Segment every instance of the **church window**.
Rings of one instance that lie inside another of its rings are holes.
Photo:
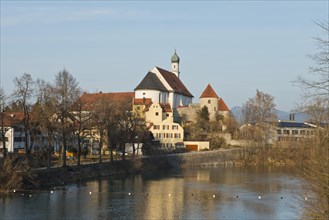
[[[158,116],[159,114],[159,112],[155,112],[155,115]]]
[[[208,104],[212,103],[211,102],[210,98],[208,101]]]
[[[144,95],[147,93],[143,92],[143,96]]]

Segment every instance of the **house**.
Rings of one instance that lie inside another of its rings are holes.
[[[279,120],[277,124],[276,133],[276,138],[274,138],[278,141],[298,141],[304,138],[308,138],[313,136],[314,132],[314,129],[318,127],[317,126],[313,124],[305,122],[287,121],[283,121]]]
[[[145,114],[147,121],[146,121],[149,125],[149,131],[153,134],[154,140],[159,142],[163,149],[172,150],[174,149],[183,142],[184,135],[184,131],[180,124],[174,122],[173,117],[173,113],[169,103],[152,103]]]
[[[145,118],[145,113],[148,109],[152,102],[151,98],[147,98],[139,99],[134,98],[133,103],[133,111],[136,115],[137,117],[141,118]]]
[[[24,125],[24,112],[7,112],[3,114],[4,118],[3,123],[5,134],[6,146],[7,152],[13,153],[14,152],[25,152],[25,142],[27,138],[28,147],[33,151],[38,151],[43,149],[47,144],[46,140],[47,136],[36,127],[32,125],[27,137],[25,136]],[[34,121],[34,116],[30,114],[30,119],[33,124]],[[3,150],[3,144],[1,139],[0,145],[0,149]]]
[[[80,96],[79,102],[82,103],[82,110],[86,116],[90,116],[90,112],[96,110],[98,106],[103,104],[108,105],[114,102],[122,102],[127,104],[133,106],[134,98],[134,92],[125,92],[105,93],[101,92],[95,93],[89,93],[85,92]],[[99,154],[100,132],[98,126],[92,126],[84,130],[82,135],[83,137],[83,146],[89,149],[92,154]],[[76,112],[72,110],[71,114],[76,117]],[[106,142],[103,145],[104,150],[107,146]]]
[[[133,103],[134,97],[134,92],[125,92],[105,93],[101,92],[95,93],[88,93],[86,92],[82,94],[80,98],[80,102],[83,103],[83,110],[88,111],[94,110],[97,104],[106,102],[119,101],[121,100],[122,101],[126,100],[128,102]]]

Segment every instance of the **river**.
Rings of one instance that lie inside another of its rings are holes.
[[[185,170],[174,170],[150,173],[122,178],[106,178],[78,183],[50,189],[27,192],[14,193],[0,198],[0,219],[300,219],[306,195],[303,195],[302,184],[293,170],[286,168],[230,168],[219,167],[215,168],[201,168]]]

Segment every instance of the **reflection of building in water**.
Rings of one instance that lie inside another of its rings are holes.
[[[181,217],[183,212],[184,204],[184,179],[179,178],[172,178],[167,180],[163,179],[160,181],[156,181],[148,182],[148,188],[147,186],[148,191],[146,192],[148,196],[145,200],[145,208],[144,212],[145,214],[144,219],[173,219]]]
[[[209,181],[210,179],[210,172],[208,171],[198,171],[197,174],[197,180],[200,181]]]

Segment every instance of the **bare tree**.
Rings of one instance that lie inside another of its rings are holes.
[[[38,123],[40,127],[41,132],[45,134],[47,138],[47,145],[46,149],[47,153],[47,168],[49,169],[51,166],[51,156],[53,149],[55,132],[57,131],[58,125],[52,118],[56,114],[55,102],[54,98],[52,94],[52,89],[51,85],[43,80],[38,79],[36,82],[36,92],[37,102],[34,109],[35,118]]]
[[[125,144],[132,140],[132,136],[136,137],[135,134],[135,125],[132,121],[132,118],[130,113],[132,109],[132,105],[131,100],[127,99],[114,99],[108,98],[102,97],[104,98],[99,98],[95,104],[94,114],[93,119],[100,133],[100,151],[103,144],[103,135],[106,136],[107,142],[110,152],[110,160],[113,161],[114,159],[114,152],[115,148],[119,146],[123,152],[123,160],[124,158]],[[100,152],[100,162],[102,157]]]
[[[315,37],[315,40],[318,46],[318,52],[312,55],[308,56],[314,64],[309,67],[309,72],[312,76],[306,77],[300,76],[297,81],[298,85],[300,85],[304,94],[305,101],[310,98],[316,97],[320,97],[324,100],[328,101],[329,97],[329,40],[328,36],[329,32],[329,26],[328,22],[318,22],[316,23],[324,33],[325,37]]]
[[[329,219],[329,137],[329,57],[329,22],[315,23],[325,32],[325,37],[316,37],[315,39],[318,44],[318,52],[308,57],[315,63],[309,69],[310,74],[309,78],[301,77],[298,78],[297,83],[302,89],[304,97],[301,109],[306,112],[311,116],[311,120],[318,125],[318,129],[316,129],[314,136],[311,141],[305,140],[298,143],[299,148],[304,148],[311,149],[310,159],[302,171],[303,177],[307,182],[310,191],[315,195],[315,199],[307,203],[306,208],[306,217],[316,219]]]
[[[231,113],[226,117],[224,118],[223,123],[226,127],[226,131],[230,133],[232,137],[233,137],[235,133],[238,129],[239,126],[237,121],[236,121],[234,117]]]
[[[79,166],[81,162],[82,144],[83,140],[87,135],[87,131],[91,129],[92,127],[91,121],[92,113],[89,111],[85,111],[84,108],[85,103],[84,103],[79,99],[74,105],[73,110],[74,110],[72,113],[75,119],[74,121],[74,125],[75,133],[77,140],[77,147],[78,147],[77,151],[77,155],[78,159],[77,164]]]
[[[3,157],[5,158],[7,153],[6,144],[6,134],[9,129],[6,127],[5,123],[5,119],[6,105],[7,97],[3,89],[4,88],[0,88],[0,115],[1,137],[3,148]]]
[[[27,73],[24,73],[23,76],[14,78],[15,89],[13,95],[15,99],[19,104],[22,107],[24,115],[24,125],[25,143],[25,147],[27,156],[29,157],[31,148],[32,147],[30,143],[29,144],[30,130],[30,114],[31,100],[33,96],[34,82],[31,75]]]
[[[70,109],[74,103],[78,100],[81,91],[76,80],[69,72],[64,69],[64,70],[57,73],[55,77],[55,81],[53,87],[53,93],[55,100],[57,111],[57,116],[60,123],[62,139],[62,158],[63,162],[62,166],[65,167],[66,165],[66,155],[67,147],[68,135],[71,131],[70,126],[72,125],[72,121],[69,117],[69,113]]]
[[[261,131],[262,135],[262,142],[266,145],[269,141],[272,135],[271,132],[271,126],[276,123],[277,117],[275,112],[275,108],[274,97],[268,94],[262,92],[257,89],[256,94],[253,98],[249,98],[249,99],[243,106],[242,111],[245,123],[254,125],[258,127],[257,131]]]

